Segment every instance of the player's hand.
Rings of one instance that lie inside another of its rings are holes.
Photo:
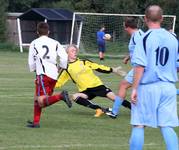
[[[127,64],[129,59],[127,59],[126,56],[123,60],[123,63],[126,64]]]
[[[137,102],[137,89],[133,89],[131,95],[131,102],[134,104],[138,103]]]
[[[126,56],[123,60],[123,63],[126,64],[127,64],[130,58],[130,56]]]
[[[112,67],[112,72],[123,77],[124,76],[127,74],[126,71],[123,70],[121,66],[117,66],[119,67]]]

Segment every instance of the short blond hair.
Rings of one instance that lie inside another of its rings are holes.
[[[147,8],[145,12],[145,16],[148,21],[157,22],[161,22],[162,20],[163,11],[160,6],[156,5],[151,5],[148,7]]]
[[[67,54],[68,52],[71,47],[75,48],[77,52],[79,51],[78,47],[74,44],[69,44],[71,45],[67,45],[66,50]]]

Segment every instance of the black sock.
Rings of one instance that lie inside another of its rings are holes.
[[[79,97],[75,100],[76,103],[82,105],[86,107],[88,107],[92,109],[99,109],[97,108],[101,109],[102,108],[98,105],[91,102],[87,99],[86,99]]]
[[[129,101],[125,100],[122,102],[122,105],[127,108],[131,109],[131,103]]]

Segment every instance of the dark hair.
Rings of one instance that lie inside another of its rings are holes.
[[[125,20],[124,25],[126,28],[129,27],[133,29],[136,29],[138,25],[137,18],[135,17],[126,17]]]
[[[37,31],[39,35],[48,35],[49,29],[49,25],[45,22],[39,22],[37,26]]]
[[[105,28],[105,26],[106,25],[102,24],[100,25],[100,29]]]

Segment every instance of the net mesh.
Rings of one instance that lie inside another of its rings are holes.
[[[79,44],[80,49],[80,53],[89,54],[97,54],[97,48],[96,35],[97,31],[101,28],[101,25],[104,25],[106,30],[104,32],[110,34],[112,38],[111,39],[110,41],[106,41],[106,54],[111,56],[122,55],[128,53],[128,44],[130,37],[124,30],[124,28],[123,23],[125,18],[129,16],[133,16],[137,19],[138,23],[138,27],[144,31],[148,30],[144,22],[144,16],[142,15],[136,15],[108,14],[95,14],[89,13],[91,14],[81,13],[75,13],[75,15],[81,16],[83,24],[82,27],[81,34],[76,34],[79,32],[80,28],[80,23],[74,20],[73,33],[72,43],[78,44],[77,43],[77,39],[80,35],[81,36]],[[176,16],[164,16],[164,21],[163,19],[162,27],[168,29],[166,30],[173,29],[174,21],[174,17]]]

